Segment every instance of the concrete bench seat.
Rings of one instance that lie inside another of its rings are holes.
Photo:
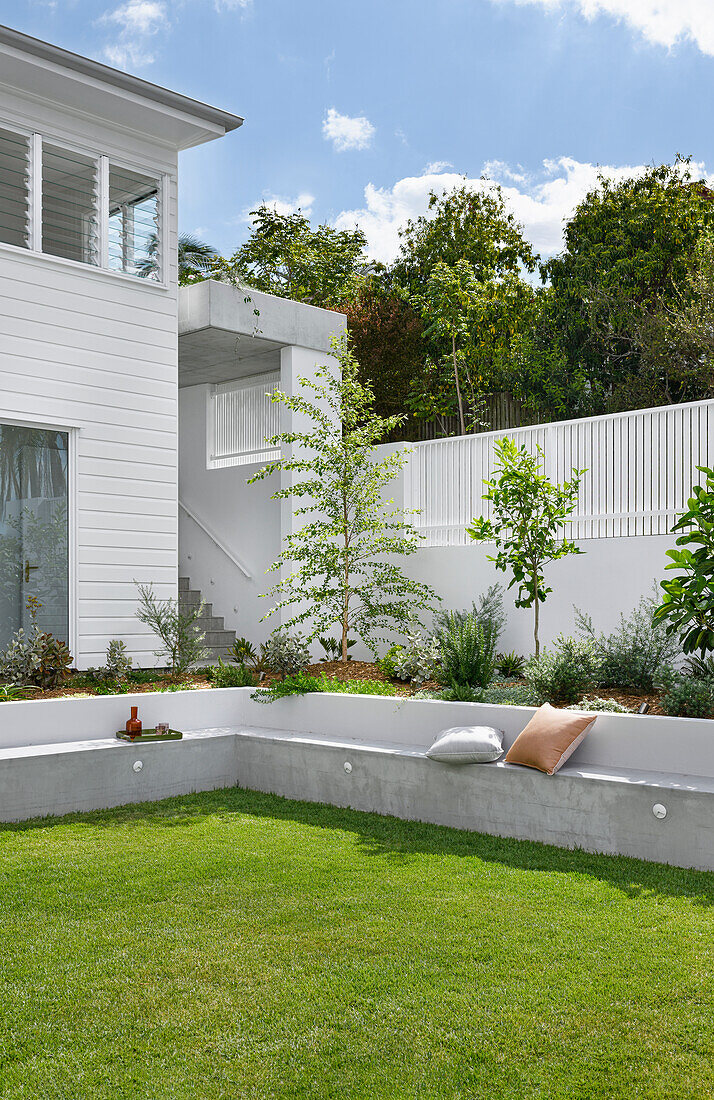
[[[455,724],[488,724],[503,728],[507,749],[534,713],[528,708],[323,694],[282,700],[267,706],[252,700],[250,689],[221,689],[213,691],[147,694],[68,701],[5,703],[0,708],[0,821],[111,807],[235,785],[305,801],[313,801],[486,833],[714,870],[714,723],[694,720],[603,714],[566,766],[554,777],[504,762],[458,766],[431,761],[424,754],[440,730]],[[147,727],[162,719],[185,731],[183,740],[164,743],[126,743],[113,736],[132,704],[138,705]],[[663,820],[653,814],[655,804],[667,808]]]

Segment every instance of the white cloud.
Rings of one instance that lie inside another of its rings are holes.
[[[103,52],[105,60],[110,64],[122,69],[135,68],[150,64],[154,61],[154,53],[151,44],[158,34],[169,29],[172,23],[171,14],[176,15],[177,9],[194,0],[127,0],[116,8],[108,11],[97,20],[97,24],[112,28],[116,37],[105,45]],[[211,0],[216,12],[245,11],[251,7],[253,0]]]
[[[103,16],[102,21],[107,23],[116,24],[120,29],[122,33],[145,35],[152,35],[168,23],[166,4],[160,0],[128,0],[128,2]]]
[[[591,21],[598,16],[608,16],[642,34],[648,42],[670,48],[682,42],[692,42],[705,54],[714,55],[714,5],[711,0],[492,0],[492,3],[540,6],[550,12],[573,10]]]
[[[248,9],[252,6],[252,0],[214,0],[214,4],[215,10],[219,12],[224,11],[236,11]]]
[[[429,175],[442,173],[447,169],[453,167],[452,163],[447,161],[437,161],[429,162],[425,167],[423,171],[423,175]]]
[[[105,59],[111,64],[119,68],[139,67],[153,62],[154,56],[149,47],[149,41],[162,30],[168,28],[169,22],[166,3],[161,0],[129,0],[117,8],[104,14],[100,19],[100,23],[117,28],[118,36],[114,41],[107,44],[104,49]]]
[[[283,195],[278,195],[271,193],[266,193],[257,201],[244,208],[242,214],[233,220],[235,224],[252,224],[253,220],[250,216],[250,212],[264,205],[274,209],[278,214],[287,215],[300,211],[306,217],[311,217],[315,196],[308,192],[301,192],[293,199]]]
[[[645,170],[643,166],[598,166],[568,157],[546,160],[538,173],[528,177],[522,170],[514,171],[501,162],[489,162],[484,168],[491,180],[500,183],[508,207],[523,228],[526,237],[542,256],[554,255],[562,248],[564,222],[587,193],[595,187],[600,172],[615,180],[640,174]],[[491,185],[490,180],[442,172],[401,179],[390,188],[380,188],[371,183],[365,187],[365,207],[341,212],[334,222],[338,230],[360,226],[367,236],[369,254],[373,259],[388,263],[396,257],[399,246],[399,230],[409,220],[428,213],[429,192],[444,193],[464,184],[475,191],[486,191]],[[708,178],[703,164],[690,165],[694,177]]]
[[[365,116],[352,117],[341,114],[334,108],[329,108],[323,121],[322,130],[324,138],[333,142],[334,149],[338,152],[353,150],[362,150],[369,147],[375,132],[375,128]]]

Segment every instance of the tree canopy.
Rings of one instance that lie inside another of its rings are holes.
[[[392,265],[369,264],[362,230],[338,230],[326,224],[313,227],[302,212],[283,214],[265,204],[254,211],[250,235],[229,259],[215,258],[209,246],[185,239],[182,248],[184,282],[210,277],[346,313],[362,380],[373,389],[379,415],[403,417],[399,430],[405,438],[418,438],[429,421],[431,435],[489,427],[489,403],[501,394],[515,403],[524,419],[559,419],[702,398],[714,393],[714,192],[695,176],[691,161],[680,159],[616,181],[602,175],[565,224],[563,252],[541,263],[512,213],[500,188],[489,180],[430,195],[427,213],[408,222],[401,231],[399,253]]]
[[[219,274],[238,284],[260,291],[326,308],[336,308],[353,298],[361,284],[366,265],[365,247],[367,239],[361,230],[337,230],[324,223],[313,229],[307,217],[300,212],[284,214],[265,204],[251,212],[253,228],[249,237],[223,265]]]

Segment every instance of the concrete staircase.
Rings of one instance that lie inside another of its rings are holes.
[[[196,626],[205,636],[205,646],[208,652],[207,663],[214,664],[218,662],[219,658],[226,660],[230,648],[236,640],[236,632],[225,628],[224,617],[213,615],[213,604],[205,603],[201,616],[196,621]],[[190,578],[179,578],[179,599],[182,606],[186,607],[199,605],[202,601],[202,595],[199,589],[191,589]]]

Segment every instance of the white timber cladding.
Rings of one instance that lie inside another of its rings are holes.
[[[413,445],[405,470],[405,508],[419,512],[411,518],[428,546],[458,546],[470,543],[464,527],[476,516],[491,517],[491,505],[482,499],[484,479],[494,476],[495,442],[506,435],[535,455],[539,446],[544,454],[543,470],[551,480],[560,483],[570,479],[573,468],[584,469],[576,511],[564,530],[570,538],[591,539],[666,534],[684,508],[693,486],[701,476],[695,467],[714,462],[714,401],[694,403],[442,440]]]
[[[149,177],[163,179],[164,255],[171,261],[162,275],[166,286],[66,259],[0,243],[0,419],[75,428],[76,468],[74,472],[76,551],[72,587],[76,605],[76,662],[79,667],[102,663],[108,641],[115,636],[124,639],[136,665],[154,664],[155,638],[136,621],[136,581],[151,582],[158,597],[175,596],[177,577],[177,393],[176,152],[131,133],[124,133],[90,119],[2,90],[0,125],[44,134],[53,145],[92,150]],[[33,192],[29,200],[37,213],[39,196]]]
[[[279,457],[281,449],[267,446],[265,442],[280,432],[280,406],[268,396],[279,388],[280,372],[276,371],[212,386],[209,391],[208,426],[207,438],[208,444],[207,464],[209,468],[214,468],[269,461]]]

